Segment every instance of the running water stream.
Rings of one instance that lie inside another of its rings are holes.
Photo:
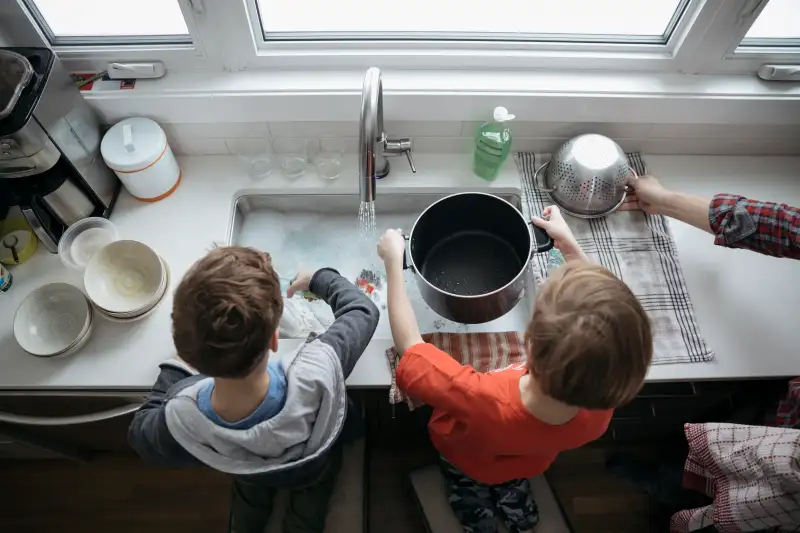
[[[374,202],[360,202],[358,217],[359,231],[359,246],[361,256],[366,259],[364,267],[355,281],[359,288],[374,299],[379,299],[383,286],[383,270],[379,264],[376,248],[379,236],[378,236]]]

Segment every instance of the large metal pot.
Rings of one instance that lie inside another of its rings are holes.
[[[531,256],[535,253],[549,250],[554,244],[547,234],[527,221],[512,204],[494,195],[483,193],[458,193],[446,197],[430,205],[417,219],[408,237],[409,247],[405,267],[414,270],[419,289],[424,300],[433,310],[445,318],[461,323],[472,324],[485,323],[500,317],[512,309],[522,297]]]

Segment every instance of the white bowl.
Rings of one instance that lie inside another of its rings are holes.
[[[151,315],[156,311],[164,296],[170,280],[170,273],[168,265],[162,260],[166,273],[166,282],[164,286],[164,290],[161,295],[150,308],[138,314],[130,316],[121,316],[117,314],[110,313],[96,306],[95,306],[97,313],[107,320],[119,323],[128,323],[141,320]]]
[[[144,243],[130,240],[121,240],[109,244],[100,249],[90,260],[84,273],[84,285],[89,299],[99,308],[112,313],[127,313],[136,314],[146,308],[153,300],[157,300],[166,276],[165,269],[157,253]]]
[[[91,307],[86,297],[77,287],[64,283],[51,283],[34,290],[19,306],[15,314],[13,329],[15,338],[24,351],[36,356],[47,357],[72,353],[81,347],[88,339],[92,321]]]
[[[154,297],[148,304],[141,309],[133,312],[123,313],[112,312],[96,306],[98,312],[107,318],[114,319],[121,321],[126,321],[138,319],[149,315],[158,305],[163,299],[166,293],[170,279],[168,265],[161,258],[166,274],[164,277],[164,281]]]

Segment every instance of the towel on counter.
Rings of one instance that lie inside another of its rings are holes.
[[[654,339],[653,364],[708,362],[714,359],[714,353],[709,349],[700,333],[670,230],[664,216],[647,214],[642,211],[621,211],[598,219],[581,219],[564,214],[566,219],[578,242],[592,261],[605,267],[628,285],[639,300],[651,320]],[[530,153],[520,153],[515,155],[523,190],[523,210],[526,216],[541,213],[545,207],[552,204],[548,194],[535,189],[533,178],[535,169],[546,160],[542,156]],[[547,278],[548,254],[535,254],[532,266],[537,283]],[[627,154],[630,164],[639,175],[646,174],[646,166],[638,153]]]
[[[800,454],[800,430],[729,424],[709,423],[705,424],[686,424],[685,433],[690,447],[684,470],[683,487],[707,494],[715,500],[708,506],[678,512],[671,517],[670,532],[685,533],[701,530],[713,525],[716,531],[724,533],[755,531],[800,532],[800,466],[797,459]]]
[[[449,354],[457,361],[464,365],[469,365],[479,372],[487,372],[525,361],[526,357],[524,346],[523,334],[515,332],[481,333],[451,333],[438,332],[423,335],[423,340],[430,343]],[[401,355],[392,347],[386,353],[391,373],[391,385],[389,393],[389,402],[394,405],[405,401],[411,410],[422,405],[407,396],[396,386],[396,371]]]

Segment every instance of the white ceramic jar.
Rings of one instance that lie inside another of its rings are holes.
[[[112,127],[105,135],[101,144],[101,153],[105,162],[117,175],[130,194],[139,200],[149,202],[155,202],[166,198],[178,187],[181,177],[180,168],[168,143],[164,130],[154,120],[138,117],[123,120]]]

